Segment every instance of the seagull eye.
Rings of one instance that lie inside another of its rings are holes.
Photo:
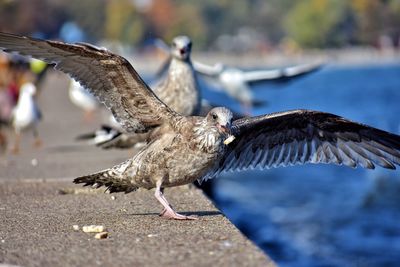
[[[212,114],[212,118],[215,120],[219,117],[215,114]]]

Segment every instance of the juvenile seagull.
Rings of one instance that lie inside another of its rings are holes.
[[[361,124],[350,121],[335,115],[317,111],[296,110],[239,119],[232,122],[232,114],[228,109],[221,107],[212,109],[205,117],[197,116],[184,116],[172,110],[160,100],[144,82],[127,60],[106,50],[83,44],[69,44],[53,41],[48,41],[2,33],[0,33],[0,45],[6,52],[17,51],[24,55],[30,55],[55,65],[55,68],[69,74],[83,85],[111,110],[117,120],[126,131],[141,133],[153,128],[158,127],[149,137],[149,141],[145,147],[132,158],[118,165],[93,174],[76,178],[73,182],[96,187],[105,186],[111,192],[131,192],[140,187],[148,189],[155,188],[155,196],[164,208],[160,215],[164,217],[181,220],[195,218],[179,214],[172,209],[163,193],[163,189],[212,178],[221,172],[258,167],[262,169],[266,168],[308,163],[330,163],[354,167],[359,166],[372,169],[376,165],[391,169],[400,164],[400,136]]]
[[[21,133],[24,130],[31,128],[35,137],[34,146],[41,146],[41,141],[38,135],[37,126],[41,118],[41,113],[35,100],[35,95],[37,91],[36,87],[32,82],[27,82],[22,85],[20,89],[20,93],[17,104],[13,110],[12,119],[12,124],[14,128],[15,132],[15,142],[13,150],[12,149],[13,153],[18,153]]]

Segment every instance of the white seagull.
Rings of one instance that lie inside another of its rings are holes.
[[[194,62],[194,67],[197,72],[206,77],[212,79],[217,86],[212,88],[216,89],[221,88],[229,95],[240,102],[247,112],[252,106],[256,106],[262,103],[254,98],[251,88],[253,85],[269,81],[283,81],[288,80],[305,75],[320,69],[322,65],[321,63],[305,64],[282,68],[275,69],[249,70],[242,70],[238,68],[228,67],[220,63],[215,64],[213,67],[199,62]]]
[[[41,145],[41,141],[38,135],[37,126],[41,118],[41,113],[35,100],[35,96],[37,91],[36,87],[32,82],[28,82],[21,85],[20,93],[17,104],[13,111],[12,120],[12,124],[15,131],[15,142],[13,150],[14,153],[18,153],[21,133],[23,130],[32,129],[35,138],[34,145],[37,147]]]

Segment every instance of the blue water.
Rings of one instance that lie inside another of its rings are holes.
[[[321,165],[306,165],[260,171],[251,171],[225,174],[214,180],[214,197],[217,205],[229,218],[232,222],[281,266],[400,266],[400,171],[389,171],[378,167],[374,170],[353,169],[339,166]],[[253,111],[255,115],[277,111],[301,108],[319,110],[340,115],[346,118],[399,134],[400,130],[400,64],[382,66],[342,67],[327,67],[318,72],[288,84],[265,84],[254,89],[254,93],[258,98],[268,100],[268,106]],[[236,109],[240,108],[233,101],[218,93],[206,92],[205,96]]]

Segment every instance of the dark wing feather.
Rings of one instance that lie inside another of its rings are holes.
[[[55,64],[55,68],[68,74],[86,88],[111,110],[117,121],[129,132],[144,132],[152,128],[177,115],[158,99],[145,83],[126,59],[120,56],[114,54],[107,50],[83,43],[77,44],[70,44],[54,41],[48,41],[4,33],[0,33],[0,48],[7,52],[15,52],[42,60],[50,64]]]
[[[266,168],[308,163],[330,163],[355,167],[359,165],[365,168],[374,168],[375,164],[386,168],[395,169],[395,164],[400,165],[400,136],[395,135],[369,126],[353,122],[332,114],[314,111],[302,110],[296,110],[285,112],[277,113],[250,118],[243,118],[233,122],[232,132],[236,139],[228,145],[228,149],[223,158],[219,163],[218,167],[208,174],[205,179],[211,178],[220,172],[232,170],[242,170],[255,167]]]

